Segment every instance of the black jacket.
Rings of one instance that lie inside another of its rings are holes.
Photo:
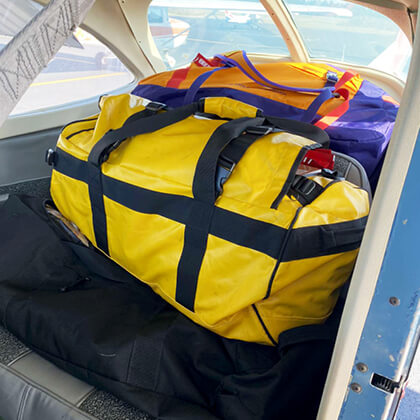
[[[299,419],[315,419],[331,355],[340,313],[339,308],[325,325],[301,327],[281,333],[277,348],[225,339],[195,324],[166,303],[150,289],[97,251],[72,242],[64,231],[45,213],[43,200],[22,196],[12,196],[0,209],[0,321],[22,341],[44,357],[75,376],[93,385],[108,391],[159,419]]]

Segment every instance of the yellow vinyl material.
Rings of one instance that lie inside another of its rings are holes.
[[[290,176],[302,151],[315,144],[312,140],[284,132],[274,132],[263,136],[250,146],[234,169],[216,200],[214,217],[227,224],[209,231],[196,285],[194,310],[188,309],[177,301],[178,266],[183,252],[189,210],[181,204],[194,202],[193,184],[197,163],[212,133],[229,119],[257,116],[256,108],[228,98],[206,98],[204,108],[205,112],[218,115],[220,120],[194,115],[151,133],[134,136],[121,143],[102,165],[103,202],[109,257],[150,287],[172,305],[195,322],[225,337],[273,345],[281,332],[294,327],[325,321],[335,305],[339,289],[350,276],[358,251],[360,232],[369,210],[368,193],[346,181],[335,181],[321,176],[313,177],[314,181],[327,188],[312,202],[305,207],[291,195],[286,194],[275,209],[273,204]],[[93,217],[92,186],[88,156],[95,144],[110,130],[117,130],[132,115],[144,110],[149,101],[127,94],[102,98],[100,115],[89,120],[72,123],[65,127],[58,140],[56,152],[58,156],[52,175],[51,194],[58,209],[64,216],[77,224],[84,235],[97,247]],[[180,203],[175,210],[155,208],[141,211],[129,207],[146,206],[142,195],[133,196],[138,193]],[[121,199],[107,191],[107,182],[130,187],[133,192]],[[248,223],[279,233],[278,242],[272,234],[266,241],[257,230],[247,232]],[[62,153],[69,157],[73,163],[68,170],[63,167]],[[238,235],[250,243],[258,242],[257,249],[244,245]],[[86,169],[86,179],[76,171],[79,166]],[[260,251],[270,246],[277,251]],[[352,246],[352,234],[357,236]]]

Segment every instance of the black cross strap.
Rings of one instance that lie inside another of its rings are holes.
[[[308,132],[315,141],[321,144],[329,143],[329,137],[323,130],[305,123],[286,119],[257,117],[255,118],[241,118],[230,121],[218,127],[208,141],[198,161],[193,181],[193,189],[194,201],[187,219],[184,237],[184,244],[177,272],[176,301],[193,312],[199,274],[207,245],[208,236],[215,208],[215,201],[220,193],[222,187],[221,183],[225,181],[248,148],[259,138],[267,134],[275,129],[307,137]]]
[[[206,248],[210,227],[215,209],[214,205],[218,194],[216,179],[220,156],[225,148],[233,141],[238,138],[244,141],[237,142],[238,148],[235,155],[231,154],[232,162],[236,164],[251,144],[265,133],[251,135],[244,133],[247,129],[263,122],[263,118],[241,118],[230,121],[218,127],[208,141],[198,161],[193,181],[193,189],[194,201],[190,209],[185,228],[183,249],[177,271],[176,301],[191,311],[194,311],[194,307],[198,278]]]
[[[102,171],[101,168],[102,163],[108,159],[109,154],[119,146],[124,141],[129,138],[142,134],[153,132],[183,120],[200,109],[200,104],[196,103],[179,108],[160,113],[156,113],[165,107],[155,106],[152,102],[152,106],[146,107],[144,110],[129,117],[119,129],[114,130],[110,130],[98,141],[92,149],[88,157],[89,175],[89,195],[92,211],[93,226],[95,235],[96,244],[104,253],[109,254],[107,234],[107,224],[103,193]]]
[[[215,202],[222,190],[222,185],[248,149],[256,140],[274,130],[288,132],[306,137],[324,145],[328,143],[328,135],[319,128],[297,121],[271,117],[258,116],[254,118],[246,117],[228,121],[217,128],[210,137],[198,161],[193,181],[192,189],[194,197],[185,217],[184,245],[177,272],[176,301],[193,312],[199,272],[206,249],[209,232],[215,210]],[[144,110],[129,117],[119,129],[108,131],[93,147],[88,157],[88,173],[89,195],[91,203],[96,244],[101,250],[108,254],[107,225],[103,194],[103,176],[100,165],[108,159],[109,154],[127,139],[139,135],[153,132],[181,121],[202,110],[202,103],[195,103],[160,113],[164,106],[149,106]]]

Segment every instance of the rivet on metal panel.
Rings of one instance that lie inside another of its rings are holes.
[[[357,370],[363,373],[367,372],[368,370],[368,366],[364,363],[357,363],[356,366]]]
[[[400,304],[400,300],[396,297],[390,297],[389,300],[390,304],[394,306],[398,306]]]
[[[362,387],[357,383],[352,383],[350,386],[351,390],[356,393],[361,393],[362,391]]]

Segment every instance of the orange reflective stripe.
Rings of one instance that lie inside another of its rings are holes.
[[[351,81],[354,77],[358,77],[358,73],[351,71],[346,71],[340,79],[336,84],[334,93],[338,93],[346,100],[322,118],[316,123],[314,125],[320,128],[325,129],[336,121],[343,115],[347,112],[349,108],[350,99],[350,91],[343,87],[347,82]]]
[[[350,94],[348,90],[343,88],[344,89],[339,89],[335,91],[341,95],[344,99],[346,100],[328,114],[322,118],[316,123],[314,125],[320,128],[325,129],[335,122],[337,120],[344,114],[348,111],[349,107],[350,98]]]
[[[400,106],[400,103],[395,100],[395,99],[388,95],[383,95],[382,98],[384,101],[395,105],[398,106]]]
[[[177,88],[180,86],[180,85],[187,77],[190,67],[185,67],[187,68],[183,68],[175,70],[166,85],[166,87]]]

